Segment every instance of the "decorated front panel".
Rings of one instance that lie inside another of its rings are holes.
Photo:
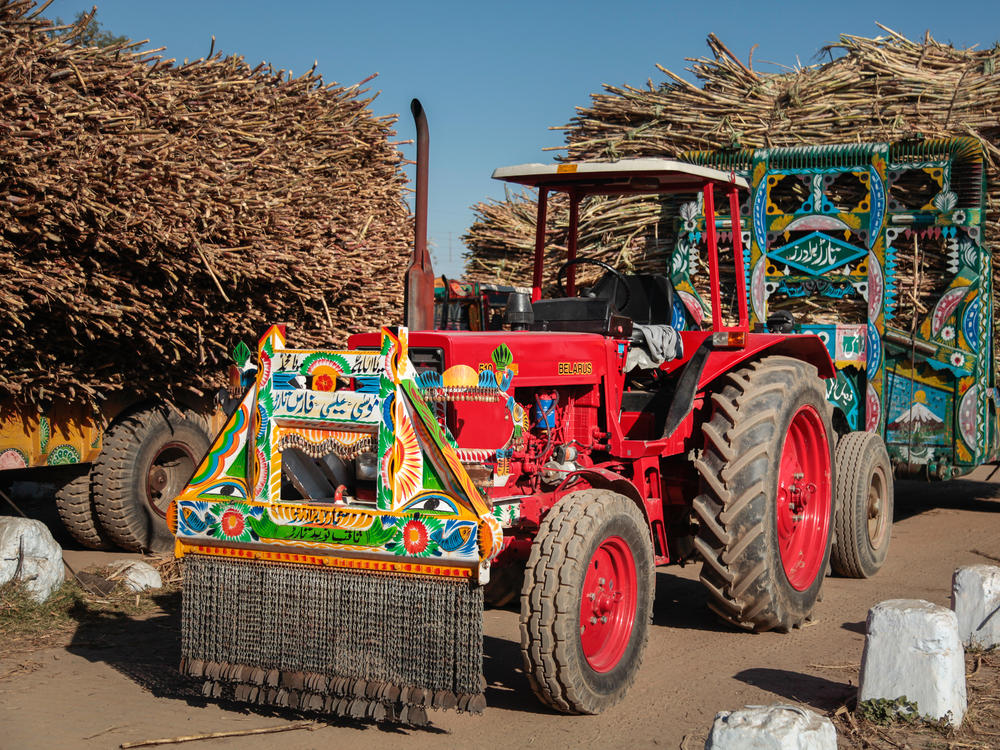
[[[370,567],[438,575],[468,574],[497,553],[503,534],[488,502],[464,470],[453,441],[424,397],[408,354],[406,329],[384,329],[381,352],[285,350],[282,331],[274,326],[261,340],[255,381],[173,510],[181,548],[204,551],[220,543],[219,554],[245,545],[249,553],[311,555],[325,565],[332,556],[353,567]],[[402,560],[428,560],[415,568],[384,567]]]

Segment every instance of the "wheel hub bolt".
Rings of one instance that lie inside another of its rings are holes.
[[[598,620],[596,616],[591,616],[590,620],[590,624],[597,624]]]
[[[149,484],[151,488],[157,491],[161,490],[167,485],[167,472],[161,467],[157,467],[150,472],[149,477]]]
[[[607,616],[603,616],[599,619],[602,624],[606,624],[608,620]]]

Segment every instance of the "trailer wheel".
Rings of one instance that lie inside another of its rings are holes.
[[[831,567],[841,576],[853,578],[868,578],[877,573],[887,558],[893,518],[894,488],[892,469],[884,443],[878,434],[867,432],[850,432],[839,441],[835,456],[837,481],[834,518],[835,536],[831,558]]]
[[[760,630],[788,630],[801,624],[814,608],[827,567],[831,550],[833,470],[832,427],[823,384],[811,365],[789,357],[769,356],[726,375],[711,397],[712,411],[710,421],[703,425],[704,451],[694,463],[701,477],[701,492],[694,502],[700,530],[694,543],[704,561],[700,577],[709,594],[709,606],[722,617],[740,626]]]
[[[525,670],[533,690],[543,703],[566,713],[597,714],[621,700],[636,677],[647,640],[652,608],[654,572],[650,532],[637,506],[624,496],[601,490],[587,490],[569,494],[553,507],[542,521],[527,563],[521,598],[520,634]]]
[[[90,549],[105,550],[113,548],[113,544],[106,538],[100,527],[92,497],[91,486],[91,471],[89,466],[75,467],[74,474],[55,492],[55,503],[58,514],[69,534],[82,545]]]
[[[126,549],[165,552],[173,548],[173,538],[166,524],[166,511],[170,501],[185,487],[209,447],[209,438],[204,421],[191,411],[182,413],[161,404],[140,409],[120,419],[105,432],[103,448],[93,467],[94,500],[101,526],[109,539]]]

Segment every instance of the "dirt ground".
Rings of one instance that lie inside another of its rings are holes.
[[[282,733],[198,741],[183,747],[300,749],[327,747],[431,748],[562,747],[660,747],[693,750],[703,745],[717,711],[771,703],[800,705],[837,718],[841,746],[1000,748],[1000,658],[970,656],[969,689],[974,699],[967,728],[957,737],[927,729],[916,735],[864,725],[852,739],[853,719],[840,707],[853,707],[868,608],[889,598],[919,598],[948,606],[952,570],[966,564],[1000,564],[1000,476],[988,483],[982,469],[969,478],[943,484],[898,482],[896,515],[888,564],[870,581],[828,578],[812,623],[790,634],[737,632],[721,624],[706,608],[696,565],[658,571],[653,626],[640,677],[624,702],[599,717],[557,715],[536,703],[522,671],[515,610],[487,610],[485,617],[485,666],[489,708],[481,717],[432,711],[430,728],[412,729],[336,720]],[[187,697],[175,669],[180,649],[176,593],[162,602],[165,611],[141,617],[81,618],[79,624],[49,642],[0,645],[0,748],[107,748],[148,739],[299,724],[304,717],[289,714],[253,712]],[[80,551],[58,532],[74,569],[104,564],[129,555]]]

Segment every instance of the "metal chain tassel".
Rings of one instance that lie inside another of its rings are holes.
[[[461,711],[480,712],[485,708],[482,642],[483,589],[468,582],[191,555],[184,559],[180,671],[205,680],[203,692],[206,696],[325,712],[352,717],[420,724],[427,722],[426,708],[455,708]]]

